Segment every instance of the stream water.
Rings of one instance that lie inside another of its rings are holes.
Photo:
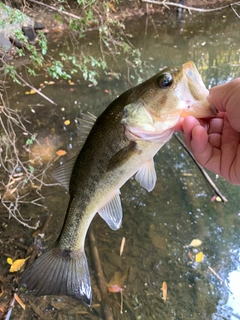
[[[164,146],[155,158],[158,180],[155,189],[149,194],[132,179],[121,188],[121,196],[124,216],[121,229],[113,232],[97,214],[93,221],[93,225],[103,271],[108,283],[116,272],[123,274],[129,272],[123,292],[123,313],[120,313],[121,293],[109,293],[110,304],[113,310],[114,319],[171,319],[178,320],[199,319],[240,319],[240,220],[239,187],[230,184],[220,177],[211,174],[212,179],[228,200],[226,203],[210,200],[214,195],[196,166],[174,137],[168,144]],[[138,20],[126,22],[126,31],[133,35],[132,44],[141,50],[144,67],[140,77],[145,80],[165,66],[179,65],[189,60],[193,60],[197,66],[207,87],[226,82],[240,75],[240,20],[230,9],[212,14],[184,14],[180,19],[175,13],[163,14],[159,13],[151,17],[143,16]],[[57,149],[64,149],[68,154],[59,158],[47,172],[50,176],[53,168],[71,158],[77,151],[76,119],[82,111],[89,111],[98,116],[114,98],[128,88],[129,84],[121,76],[118,81],[109,74],[102,74],[97,86],[90,86],[78,75],[74,76],[71,83],[61,80],[46,85],[42,92],[58,104],[53,106],[37,95],[25,95],[27,89],[11,83],[9,93],[10,105],[24,112],[26,118],[30,121],[29,130],[38,133],[38,139],[44,146],[39,152],[54,155]],[[93,306],[89,308],[70,298],[62,297],[40,297],[36,298],[26,294],[21,296],[28,308],[24,311],[18,306],[12,312],[12,319],[36,319],[37,315],[28,303],[37,305],[45,319],[103,319],[99,294],[96,282],[96,272],[94,268],[87,240],[86,248],[90,269],[93,292]],[[33,224],[39,219],[43,224],[50,212],[53,216],[47,229],[45,245],[50,245],[59,234],[68,202],[68,196],[63,188],[59,186],[43,187],[44,200],[40,203],[47,207],[21,205],[21,213],[26,218],[31,216]],[[91,32],[80,43],[78,48],[72,46],[72,35],[64,34],[54,45],[55,55],[64,50],[69,54],[73,51],[84,50],[91,55],[100,55],[96,32]],[[15,239],[27,245],[32,241],[32,230],[25,228],[11,220],[9,227]],[[133,83],[137,84],[137,76],[126,63],[125,57],[117,57],[118,69]],[[53,80],[45,77],[45,73],[41,72],[38,77],[30,80],[37,88],[41,82]],[[194,238],[203,242],[200,247],[187,247]],[[163,300],[162,283],[167,282],[168,292],[166,301]],[[123,255],[119,255],[120,246],[123,236],[126,240]],[[203,252],[204,258],[197,262]],[[4,258],[2,266],[7,263]],[[113,61],[113,69],[117,67]],[[50,160],[46,154],[46,161]]]

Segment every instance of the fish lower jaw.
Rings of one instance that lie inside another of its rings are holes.
[[[164,144],[169,141],[172,136],[174,129],[172,128],[164,130],[158,131],[136,131],[128,128],[125,132],[126,135],[129,140],[132,141],[142,140],[155,143],[159,143]]]

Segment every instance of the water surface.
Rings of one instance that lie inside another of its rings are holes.
[[[231,185],[222,178],[211,175],[213,180],[229,201],[226,203],[210,201],[215,194],[207,184],[196,166],[174,137],[159,153],[155,158],[158,180],[155,189],[150,193],[141,188],[133,178],[120,189],[124,214],[122,227],[116,232],[111,231],[99,216],[94,217],[93,225],[103,270],[108,283],[116,271],[123,273],[130,270],[123,293],[123,314],[120,314],[120,293],[109,293],[110,302],[114,315],[114,319],[184,319],[240,319],[240,241],[239,232],[240,224],[239,187]],[[31,123],[31,132],[37,132],[39,140],[46,146],[51,146],[54,154],[57,149],[65,149],[67,154],[56,161],[48,171],[50,175],[53,168],[75,154],[77,150],[76,119],[82,111],[89,111],[98,116],[113,99],[129,87],[129,82],[137,85],[138,75],[144,80],[166,66],[180,65],[189,60],[194,60],[207,87],[226,82],[240,75],[240,48],[239,19],[230,9],[223,12],[211,14],[185,14],[179,19],[175,13],[153,15],[126,23],[126,31],[133,34],[132,42],[135,47],[140,49],[144,63],[143,73],[137,72],[125,63],[127,57],[117,57],[118,65],[113,61],[112,67],[116,72],[121,71],[125,78],[115,79],[110,75],[102,74],[97,86],[90,86],[78,75],[73,77],[74,85],[62,80],[48,86],[42,91],[59,105],[54,107],[37,95],[25,95],[26,88],[22,88],[12,84],[9,93],[11,105],[23,111]],[[69,298],[52,297],[42,298],[24,297],[26,304],[29,299],[41,309],[47,319],[102,319],[98,289],[96,283],[96,276],[87,239],[86,248],[92,280],[93,294],[93,308],[88,308]],[[45,197],[43,204],[49,209],[34,206],[21,208],[25,217],[31,216],[44,222],[49,212],[54,214],[46,233],[46,245],[50,245],[59,234],[69,198],[62,187],[44,187],[43,193]],[[78,44],[74,51],[83,48],[91,54],[100,55],[96,32],[92,32]],[[65,34],[54,48],[56,55],[71,43],[72,35]],[[32,241],[31,236],[32,231],[18,226],[25,243]],[[168,287],[168,296],[166,302],[163,301],[161,288],[164,280]],[[31,80],[36,87],[46,79],[43,71],[38,77]],[[202,243],[201,247],[193,248],[186,247],[194,239],[200,239]],[[119,256],[120,245],[123,237],[127,238],[123,254]],[[24,314],[25,319],[30,319],[35,312],[30,307]],[[196,256],[201,251],[205,256],[200,262],[196,262]],[[16,320],[21,311],[16,308],[13,312]],[[70,124],[66,125],[66,120],[70,120]]]

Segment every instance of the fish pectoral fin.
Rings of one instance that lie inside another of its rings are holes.
[[[135,178],[140,184],[143,187],[149,192],[152,191],[155,186],[157,178],[155,169],[154,164],[153,158],[152,158],[144,164],[138,171],[135,176]]]
[[[137,143],[133,141],[131,141],[128,145],[116,153],[110,160],[108,166],[108,170],[110,171],[116,168],[124,163],[133,155],[137,153],[139,153],[139,151],[137,148]]]
[[[69,188],[70,180],[72,172],[77,156],[75,156],[69,160],[61,166],[54,170],[52,176],[64,187],[65,187],[68,192],[69,192]]]
[[[90,306],[92,297],[90,278],[87,260],[85,255],[84,248],[74,251],[67,249],[62,249],[56,245],[44,253],[28,268],[22,274],[19,281],[19,285],[26,288],[30,291],[33,291],[33,294],[37,296],[46,295],[64,295],[71,296],[80,301],[84,302]]]
[[[103,208],[98,211],[99,215],[102,217],[112,230],[116,230],[119,229],[122,223],[122,209],[120,197],[119,195],[120,191],[118,191],[118,193],[114,196],[112,200],[106,204]]]

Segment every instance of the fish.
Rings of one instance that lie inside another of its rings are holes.
[[[84,249],[85,239],[90,224],[97,213],[102,217],[112,230],[120,229],[123,214],[120,197],[120,187],[134,175],[139,184],[149,192],[154,188],[157,178],[153,158],[160,148],[170,140],[174,131],[174,127],[182,116],[193,115],[199,118],[213,117],[216,113],[216,109],[207,100],[208,92],[194,63],[190,61],[178,67],[167,67],[146,81],[124,92],[111,103],[98,118],[86,113],[82,120],[84,141],[82,141],[81,149],[77,156],[55,170],[54,176],[62,185],[68,189],[70,198],[64,223],[58,239],[29,266],[22,274],[19,281],[19,285],[35,295],[67,295],[85,303],[90,307],[92,299],[91,284],[87,260]]]

